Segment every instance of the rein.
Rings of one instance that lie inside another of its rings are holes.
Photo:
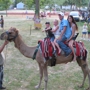
[[[6,31],[6,33],[8,36],[7,40],[9,41],[13,41],[11,40],[15,41],[15,40],[18,35],[17,33],[15,36],[10,35],[10,32]],[[12,37],[12,38],[11,39],[11,37]]]

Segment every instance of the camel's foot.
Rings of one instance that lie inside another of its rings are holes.
[[[38,85],[36,85],[35,88],[38,89],[41,87]]]
[[[80,85],[77,87],[82,88],[83,88],[83,85]]]
[[[90,87],[89,87],[85,90],[90,90]]]

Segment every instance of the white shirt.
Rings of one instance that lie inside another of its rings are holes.
[[[84,25],[83,28],[82,32],[87,32],[88,27],[86,26],[88,25]]]
[[[55,35],[60,35],[60,31],[59,28],[54,32],[52,33]],[[53,30],[54,29],[58,26],[53,26]]]

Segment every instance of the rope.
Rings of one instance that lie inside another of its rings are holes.
[[[6,59],[7,55],[7,49],[8,45],[5,46],[6,51],[5,49],[4,60],[4,67],[6,62],[7,57]]]

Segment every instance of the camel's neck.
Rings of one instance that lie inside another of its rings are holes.
[[[34,50],[35,52],[36,47],[30,47],[25,44],[22,40],[19,34],[18,36],[15,40],[14,43],[15,41],[15,47],[19,49],[20,52],[25,56],[29,58],[32,58],[33,56]]]

